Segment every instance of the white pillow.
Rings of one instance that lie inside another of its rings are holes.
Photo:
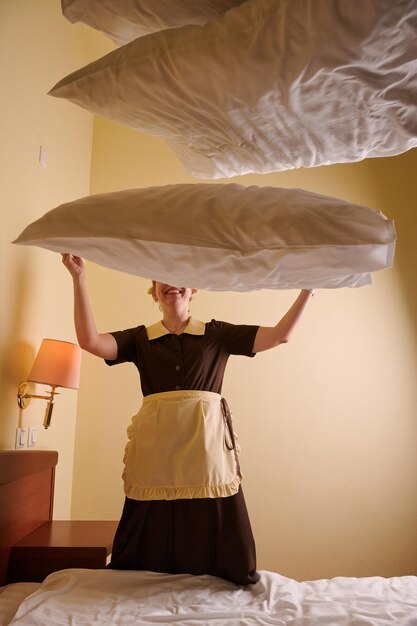
[[[64,78],[49,93],[62,97],[114,121],[163,138],[169,143],[190,173],[201,178],[225,177],[252,172],[260,173],[359,160],[369,157],[396,155],[417,145],[417,69],[417,0],[249,0],[240,6],[211,21],[205,27],[188,26],[164,31],[140,38]]]
[[[247,291],[265,288],[280,289],[311,287],[327,288],[362,285],[370,282],[369,273],[393,265],[395,234],[393,223],[377,211],[333,198],[300,190],[269,187],[246,187],[236,184],[183,184],[129,190],[90,196],[59,206],[28,226],[14,243],[37,246],[58,252],[71,252],[108,267],[168,283],[211,290]]]
[[[72,23],[81,22],[99,30],[112,39],[116,44],[121,45],[141,36],[168,28],[172,28],[188,24],[204,25],[211,19],[233,7],[240,4],[245,0],[61,0],[62,13]]]

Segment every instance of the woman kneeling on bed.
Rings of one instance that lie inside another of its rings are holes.
[[[73,278],[74,294],[75,328],[80,347],[105,360],[108,366],[130,361],[138,367],[144,403],[128,429],[128,442],[125,449],[123,478],[126,497],[122,516],[115,536],[110,569],[136,569],[170,573],[207,574],[224,578],[242,586],[257,582],[255,545],[242,489],[238,451],[229,408],[221,393],[225,368],[230,355],[252,356],[286,342],[314,292],[303,289],[289,310],[275,327],[261,327],[253,325],[236,325],[215,320],[205,323],[190,317],[189,305],[197,290],[186,287],[177,287],[154,281],[149,291],[162,312],[162,320],[148,327],[142,325],[126,330],[101,334],[97,332],[87,294],[84,263],[81,258],[63,253],[63,262]]]

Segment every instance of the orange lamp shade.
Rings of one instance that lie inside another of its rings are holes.
[[[69,342],[51,339],[43,339],[39,350],[27,379],[28,381],[67,388],[78,389],[79,384],[81,357],[81,348],[76,344]]]

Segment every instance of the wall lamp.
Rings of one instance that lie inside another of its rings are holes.
[[[17,401],[20,408],[25,409],[29,404],[32,398],[47,399],[47,405],[43,424],[46,430],[50,425],[54,403],[54,396],[58,394],[56,387],[79,389],[79,383],[81,356],[81,350],[79,346],[69,342],[51,339],[44,339],[38,352],[26,382],[21,383],[18,390]],[[31,387],[28,382],[50,385],[51,389],[46,392],[50,395],[38,395],[30,393]]]

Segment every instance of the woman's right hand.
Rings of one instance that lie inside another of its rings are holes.
[[[68,253],[62,253],[62,262],[68,270],[73,278],[77,278],[84,274],[85,268],[84,262],[82,258]]]

